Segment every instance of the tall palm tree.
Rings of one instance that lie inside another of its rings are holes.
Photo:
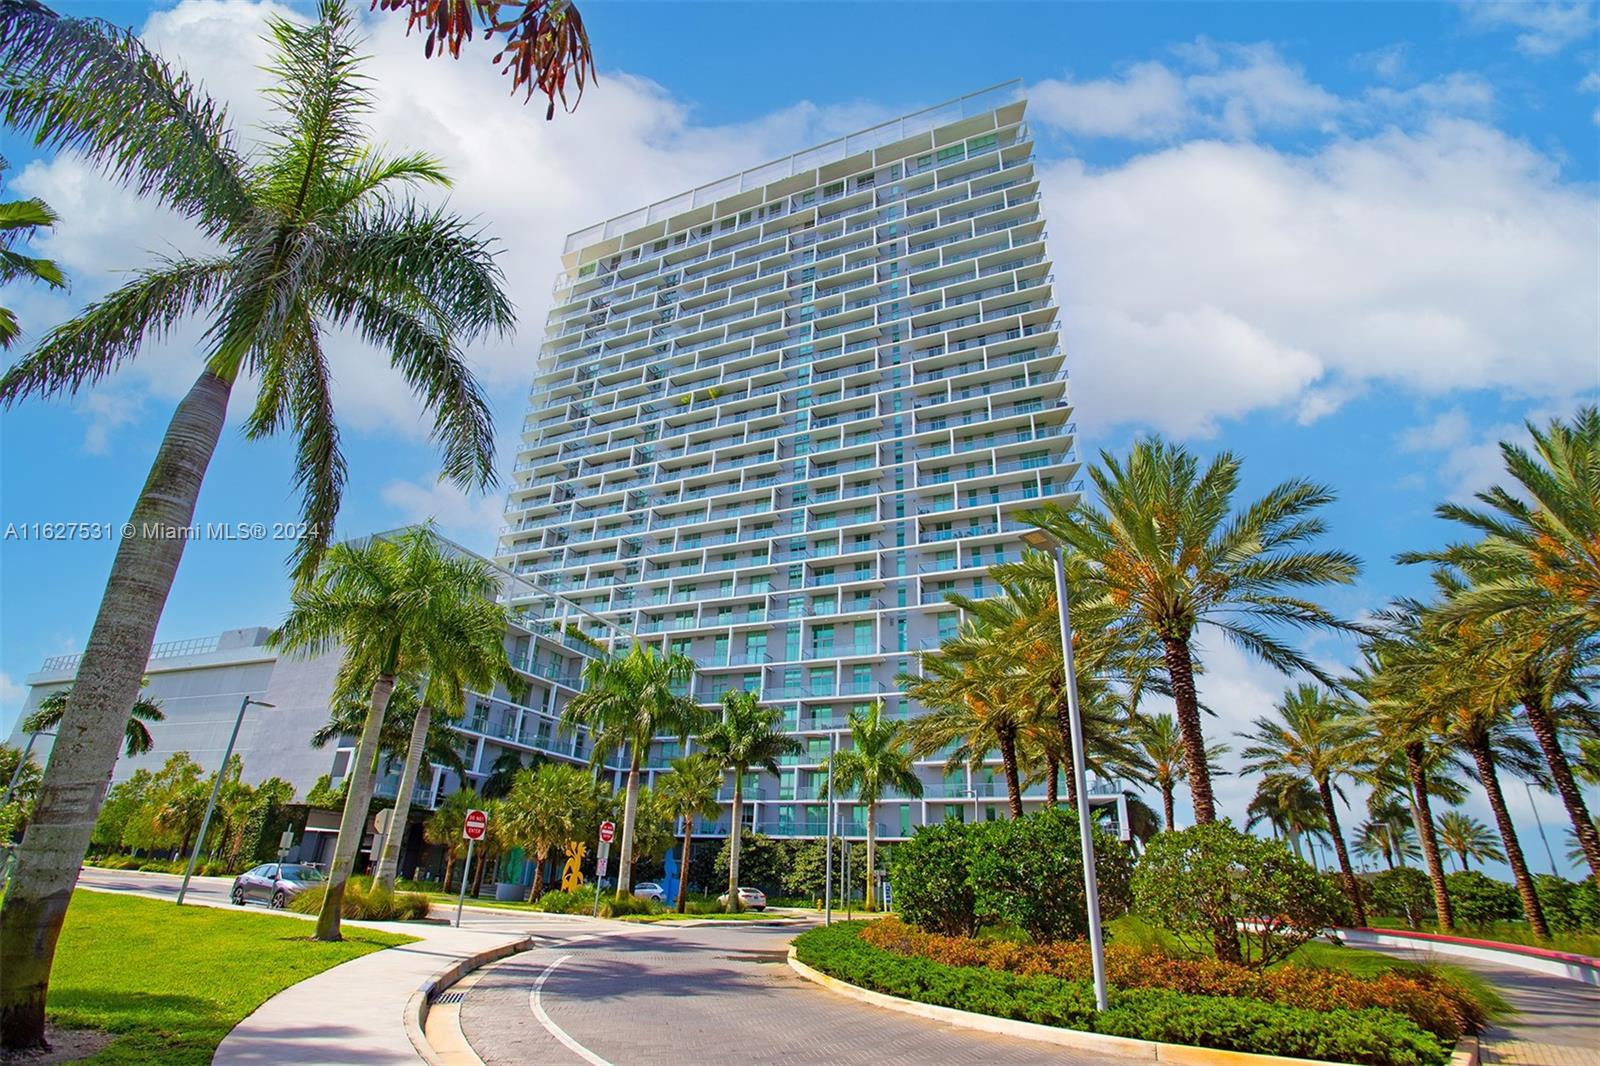
[[[835,792],[854,793],[856,801],[866,809],[866,909],[876,909],[875,887],[876,807],[888,792],[893,791],[910,798],[920,797],[923,790],[905,740],[905,723],[883,718],[884,702],[878,699],[865,711],[854,711],[849,715],[850,748],[838,751],[831,756],[831,776]]]
[[[629,760],[616,891],[619,899],[631,893],[633,838],[644,759],[654,738],[669,734],[683,741],[698,730],[708,716],[690,697],[678,694],[678,688],[693,683],[694,661],[678,653],[660,654],[653,648],[636,643],[623,653],[592,659],[584,667],[583,690],[565,705],[562,719],[565,724],[586,726],[594,740],[591,765],[602,766],[608,757],[627,751]]]
[[[1302,671],[1331,686],[1334,680],[1268,628],[1347,630],[1356,628],[1314,603],[1291,594],[1295,590],[1352,582],[1360,571],[1359,561],[1347,552],[1310,550],[1303,547],[1326,530],[1317,512],[1335,498],[1330,488],[1298,480],[1284,482],[1239,511],[1234,509],[1241,463],[1231,452],[1218,455],[1203,472],[1189,451],[1154,437],[1137,441],[1124,461],[1103,450],[1100,466],[1090,470],[1103,510],[1083,502],[1071,510],[1052,503],[1027,517],[1087,560],[1087,572],[1074,589],[1074,605],[1107,600],[1121,610],[1122,624],[1159,641],[1185,747],[1188,779],[1198,824],[1213,822],[1216,815],[1196,687],[1192,641],[1198,625],[1211,625],[1239,647],[1285,673]]]
[[[1262,777],[1247,808],[1247,831],[1263,823],[1271,827],[1275,837],[1281,836],[1287,840],[1294,855],[1303,859],[1302,840],[1322,838],[1327,835],[1328,829],[1320,798],[1312,782],[1296,773],[1284,772],[1269,772]]]
[[[755,693],[730,689],[722,697],[722,717],[698,737],[703,752],[733,776],[729,850],[728,910],[739,910],[738,877],[742,827],[743,786],[746,776],[754,769],[761,769],[772,775],[778,774],[778,758],[802,751],[800,743],[781,729],[781,710],[761,705]]]
[[[379,752],[384,760],[401,761],[407,756],[418,711],[417,690],[421,682],[414,673],[398,676],[386,708],[379,736]],[[370,711],[371,679],[348,678],[348,690],[335,692],[328,721],[311,734],[311,747],[322,749],[347,737],[359,736]],[[425,756],[429,762],[444,765],[464,778],[468,768],[458,748],[459,738],[449,727],[447,718],[432,718],[426,737]]]
[[[1441,595],[1431,607],[1414,606],[1422,621],[1423,636],[1414,668],[1427,701],[1437,717],[1433,728],[1470,757],[1489,804],[1532,934],[1542,939],[1549,937],[1549,928],[1500,784],[1502,769],[1545,783],[1544,769],[1536,749],[1527,741],[1523,726],[1513,715],[1514,701],[1495,682],[1500,669],[1495,659],[1503,653],[1507,637],[1493,620],[1486,624],[1449,621],[1432,608],[1447,606],[1463,586],[1457,574],[1441,569],[1433,577]]]
[[[1463,524],[1482,538],[1439,551],[1401,555],[1401,562],[1441,562],[1460,571],[1467,579],[1437,610],[1444,622],[1495,625],[1506,638],[1499,646],[1504,678],[1515,690],[1533,736],[1542,751],[1557,795],[1561,798],[1593,876],[1600,884],[1600,837],[1564,750],[1556,701],[1579,660],[1594,663],[1600,625],[1600,473],[1600,408],[1585,406],[1568,422],[1553,419],[1545,429],[1527,424],[1533,451],[1505,441],[1499,446],[1512,486],[1497,485],[1476,495],[1481,507],[1445,503],[1436,510],[1440,517]]]
[[[514,750],[507,749],[502,751],[492,762],[479,790],[482,796],[487,799],[499,799],[508,795],[515,782],[516,775],[529,766],[535,768],[543,762],[542,757],[535,753],[530,764],[524,764],[522,755]]]
[[[166,720],[159,701],[141,696],[135,701],[125,726],[123,748],[126,755],[135,756],[146,753],[153,748],[153,740],[146,723],[157,723]],[[43,698],[35,712],[22,722],[23,733],[45,732],[55,729],[61,722],[69,704],[72,690],[70,686],[51,693]],[[148,686],[148,679],[141,681],[141,688]]]
[[[446,182],[438,162],[417,154],[387,159],[370,150],[362,120],[373,90],[360,73],[355,21],[338,0],[326,0],[312,25],[274,20],[271,98],[278,111],[263,148],[249,155],[240,150],[222,109],[187,77],[144,48],[132,33],[98,20],[60,18],[38,3],[0,5],[0,116],[38,146],[73,151],[198,227],[217,249],[202,256],[163,259],[50,333],[0,379],[0,405],[10,406],[31,395],[73,394],[138,354],[146,337],[162,338],[190,316],[204,316],[203,369],[172,418],[118,549],[0,921],[0,1043],[11,1049],[42,1044],[46,987],[60,925],[186,539],[170,533],[191,526],[201,483],[224,425],[230,394],[242,374],[261,383],[245,430],[253,439],[288,430],[297,440],[296,470],[307,534],[291,552],[299,579],[312,576],[331,538],[346,470],[334,417],[324,336],[348,330],[383,351],[432,413],[446,478],[467,488],[494,483],[491,412],[460,349],[486,330],[508,331],[515,317],[488,243],[473,224],[439,208],[418,206],[402,194],[408,185]]]
[[[1435,796],[1452,803],[1464,800],[1464,789],[1457,781],[1469,773],[1453,749],[1436,732],[1436,709],[1429,704],[1429,690],[1417,668],[1421,638],[1419,616],[1403,601],[1382,613],[1385,630],[1367,641],[1362,648],[1363,661],[1346,685],[1365,702],[1364,717],[1370,760],[1364,778],[1377,795],[1403,792],[1409,805],[1424,864],[1430,880],[1440,931],[1449,933],[1454,927],[1454,911],[1449,894],[1431,803]]]
[[[432,813],[424,824],[424,840],[441,848],[446,856],[441,891],[449,892],[455,865],[466,848],[466,841],[463,835],[466,815],[469,810],[477,809],[482,801],[480,795],[470,788],[461,788],[450,794]],[[467,876],[467,871],[463,870],[463,881]]]
[[[286,652],[327,653],[340,646],[345,653],[336,687],[346,689],[370,677],[370,704],[350,765],[348,789],[316,934],[318,940],[339,940],[342,899],[362,838],[380,756],[383,725],[399,674],[423,662],[444,676],[464,676],[476,669],[492,668],[481,660],[489,648],[500,648],[506,625],[503,611],[484,609],[498,589],[493,571],[485,561],[447,550],[429,526],[411,528],[395,537],[337,544],[330,549],[316,576],[293,593],[293,607],[269,643]]]
[[[1145,774],[1160,793],[1162,801],[1163,829],[1170,832],[1174,827],[1174,800],[1176,784],[1187,777],[1186,748],[1173,715],[1162,713],[1135,717],[1132,721],[1133,738],[1141,756]],[[1213,774],[1221,772],[1216,768],[1221,757],[1229,751],[1228,746],[1220,744],[1207,745],[1207,760]]]
[[[921,659],[922,675],[905,675],[898,679],[906,695],[928,710],[907,724],[904,737],[914,759],[923,759],[948,748],[947,771],[963,765],[977,770],[992,751],[999,751],[1011,818],[1021,818],[1022,810],[1018,741],[1034,705],[1025,695],[1027,682],[1020,665],[999,654],[989,634],[971,621],[963,623],[957,637]]]
[[[1470,869],[1470,860],[1477,859],[1482,862],[1505,862],[1505,854],[1497,844],[1495,833],[1483,822],[1469,815],[1452,810],[1446,812],[1440,817],[1438,827],[1439,837],[1444,846],[1456,856],[1463,871]]]
[[[1286,691],[1276,707],[1277,718],[1258,717],[1250,734],[1242,734],[1251,743],[1242,751],[1244,772],[1278,773],[1296,776],[1309,781],[1316,788],[1341,871],[1344,889],[1359,926],[1367,923],[1366,912],[1339,823],[1334,794],[1342,794],[1337,779],[1353,773],[1359,766],[1363,736],[1360,721],[1348,704],[1333,698],[1316,685],[1304,684]]]
[[[0,201],[0,286],[22,279],[40,282],[52,288],[61,289],[67,286],[66,276],[53,261],[27,255],[14,249],[18,243],[26,243],[38,230],[52,227],[59,218],[41,198],[28,199]],[[0,349],[9,348],[21,334],[21,326],[14,312],[0,305]],[[4,157],[0,157],[0,182],[10,166]]]
[[[719,795],[722,783],[722,765],[704,752],[672,759],[668,773],[657,780],[655,787],[671,817],[681,820],[683,828],[683,843],[676,903],[677,913],[686,913],[688,876],[691,859],[694,823],[695,817],[714,818],[720,813]]]

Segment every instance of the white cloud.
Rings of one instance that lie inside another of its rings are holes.
[[[1464,4],[1468,25],[1487,30],[1510,30],[1516,33],[1515,42],[1517,49],[1527,55],[1538,57],[1552,56],[1579,42],[1595,43],[1600,26],[1597,22],[1594,4],[1585,0],[1551,0],[1545,3],[1529,0],[1471,0]]]
[[[1112,77],[1079,81],[1068,78],[1042,80],[1030,88],[1031,113],[1038,122],[1075,136],[1166,142],[1182,136],[1218,136],[1242,141],[1270,131],[1315,130],[1326,133],[1443,112],[1480,114],[1494,102],[1490,83],[1475,74],[1457,72],[1426,82],[1404,86],[1404,46],[1395,46],[1360,60],[1388,84],[1371,87],[1351,97],[1340,97],[1311,81],[1301,68],[1289,62],[1271,44],[1227,44],[1202,40],[1173,48],[1173,62],[1147,61],[1126,65]]]
[[[1352,58],[1351,65],[1355,70],[1368,71],[1385,81],[1393,82],[1402,79],[1409,72],[1409,59],[1410,45],[1406,42],[1398,42],[1376,49],[1358,54]]]
[[[493,554],[499,528],[504,524],[504,499],[498,495],[469,495],[456,486],[435,481],[422,483],[396,480],[384,485],[381,498],[395,511],[401,525],[434,520],[444,535],[486,556]]]
[[[1536,399],[1563,399],[1597,386],[1595,337],[1600,334],[1600,270],[1593,255],[1596,201],[1591,189],[1562,182],[1555,163],[1526,145],[1478,122],[1441,118],[1412,133],[1391,129],[1363,138],[1341,138],[1303,155],[1252,144],[1194,141],[1148,153],[1098,171],[1070,159],[1042,169],[1058,275],[1068,305],[1063,318],[1082,419],[1098,424],[1141,423],[1178,434],[1210,433],[1219,419],[1281,407],[1307,420],[1325,414],[1368,386],[1380,384],[1431,396],[1486,387]]]

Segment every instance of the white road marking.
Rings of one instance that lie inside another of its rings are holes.
[[[572,957],[571,953],[558,957],[544,969],[535,983],[530,996],[530,1006],[533,1013],[544,1029],[557,1039],[560,1043],[592,1066],[613,1066],[608,1061],[588,1049],[569,1035],[549,1017],[542,1005],[542,989],[547,979],[563,962]]]

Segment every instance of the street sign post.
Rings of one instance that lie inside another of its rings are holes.
[[[280,836],[278,851],[278,858],[281,863],[288,852],[293,846],[293,832],[292,828],[286,828]]]
[[[454,925],[457,929],[460,924],[466,888],[475,844],[485,836],[489,819],[485,811],[471,808],[466,812],[463,825],[463,837],[468,840],[468,848],[462,871],[462,876]]]
[[[608,820],[602,822],[599,828],[599,845],[597,850],[596,869],[596,883],[592,915],[597,917],[601,883],[607,869],[610,845],[615,836],[615,823]]]

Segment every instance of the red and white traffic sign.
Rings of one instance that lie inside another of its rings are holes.
[[[605,821],[601,823],[599,831],[599,838],[601,842],[608,844],[614,840],[615,834],[615,824],[611,821]]]
[[[488,822],[488,817],[485,811],[477,809],[470,809],[465,816],[463,827],[463,836],[470,841],[480,841],[485,836]]]

